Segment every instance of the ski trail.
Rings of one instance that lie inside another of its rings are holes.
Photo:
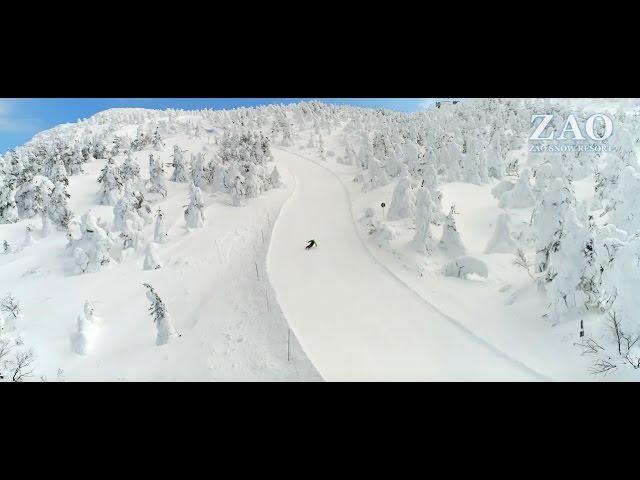
[[[373,256],[357,232],[348,190],[334,172],[315,161],[298,154],[278,149],[277,158],[291,173],[296,183],[275,224],[267,256],[267,271],[278,301],[291,327],[307,355],[326,380],[547,380],[549,379],[494,346],[440,310],[418,294]],[[318,247],[308,252],[303,248],[310,239],[317,239]]]

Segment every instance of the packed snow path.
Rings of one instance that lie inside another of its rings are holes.
[[[347,191],[336,176],[327,169],[299,155],[274,149],[277,162],[289,169],[296,182],[292,195],[286,202],[275,225],[267,260],[268,273],[279,303],[291,327],[311,361],[325,379],[332,381],[391,381],[424,380],[439,381],[476,380],[538,380],[544,378],[517,360],[506,355],[436,309],[401,282],[373,258],[356,232]],[[310,239],[316,239],[318,246],[308,251],[304,248]]]

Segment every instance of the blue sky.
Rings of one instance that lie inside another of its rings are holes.
[[[147,98],[77,98],[65,99],[61,98],[45,99],[0,99],[0,154],[29,140],[35,133],[55,126],[61,123],[74,122],[82,118],[86,118],[100,111],[110,108],[137,107],[161,109],[172,108],[192,109],[211,108],[215,109],[232,108],[243,106],[256,106],[274,103],[288,103],[311,99],[295,98]],[[407,112],[418,111],[433,103],[436,99],[426,98],[321,98],[325,103],[348,104],[376,108],[383,108]]]

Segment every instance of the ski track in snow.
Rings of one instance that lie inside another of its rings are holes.
[[[267,271],[278,301],[291,327],[307,355],[324,378],[332,380],[551,380],[545,376],[504,352],[426,300],[374,256],[358,233],[349,192],[337,174],[319,162],[299,154],[274,147],[278,154],[278,162],[287,167],[296,182],[276,221],[267,256]],[[303,247],[312,237],[318,241],[318,248],[309,252]],[[367,277],[367,288],[360,280]]]

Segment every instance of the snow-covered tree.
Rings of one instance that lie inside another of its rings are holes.
[[[129,183],[133,189],[139,190],[141,186],[142,182],[140,176],[140,167],[138,163],[134,159],[131,151],[128,151],[124,161],[119,169],[119,178],[123,185]]]
[[[144,266],[144,270],[154,270],[159,269],[163,266],[159,260],[157,249],[157,244],[153,242],[149,242],[145,251]]]
[[[232,202],[233,206],[242,206],[242,200],[245,194],[244,186],[243,184],[242,177],[238,175],[234,180],[231,188],[231,192]]]
[[[107,205],[114,206],[122,195],[123,187],[123,183],[121,178],[119,169],[113,157],[108,159],[97,180],[101,185],[98,195],[97,203],[101,205]]]
[[[68,204],[70,196],[67,192],[65,184],[58,181],[55,185],[46,207],[46,216],[51,219],[56,226],[63,229],[68,229],[70,223],[73,218],[73,213]]]
[[[518,179],[513,188],[504,192],[500,198],[499,206],[503,208],[525,208],[535,206],[536,200],[530,184],[530,170],[526,168],[521,171]]]
[[[188,228],[199,228],[204,226],[204,202],[200,188],[196,187],[193,183],[190,185],[189,200],[189,204],[184,213],[186,224]]]
[[[501,213],[498,217],[493,235],[489,241],[485,249],[485,253],[512,253],[516,251],[517,245],[510,232],[510,216],[506,213]]]
[[[0,224],[15,223],[19,220],[18,211],[15,196],[16,192],[13,182],[8,182],[4,183],[0,179]]]
[[[264,187],[258,173],[257,166],[251,162],[248,166],[248,170],[244,181],[246,196],[252,198],[258,197],[262,192]]]
[[[150,178],[147,185],[147,191],[151,193],[158,193],[164,197],[167,195],[167,185],[165,171],[162,162],[158,159],[154,159],[153,154],[150,154],[149,159],[149,166]]]
[[[30,224],[26,226],[25,232],[25,236],[23,244],[26,247],[33,245],[35,242],[33,235],[34,227]]]
[[[39,175],[33,176],[27,175],[26,179],[19,187],[16,193],[16,202],[20,216],[26,218],[32,218],[38,215],[45,209],[54,188],[53,183],[46,177]]]
[[[101,227],[93,214],[89,209],[81,218],[80,228],[81,238],[73,242],[73,255],[75,263],[75,272],[79,273],[94,272],[110,264],[112,260],[110,252],[114,244],[114,242],[103,227]]]
[[[159,243],[165,243],[168,239],[168,234],[166,226],[164,220],[164,214],[161,209],[158,209],[156,217],[156,221],[154,229],[154,242]]]
[[[10,292],[0,300],[0,315],[2,315],[4,320],[4,331],[14,331],[22,317],[22,308],[20,303]]]
[[[173,160],[171,165],[174,169],[173,173],[170,179],[171,181],[181,183],[185,183],[189,181],[189,173],[184,157],[185,152],[180,149],[178,145],[174,145],[174,151],[172,156]]]
[[[410,175],[406,165],[403,165],[400,179],[394,189],[387,218],[392,221],[413,217],[415,214],[415,195],[413,192],[411,183],[412,183]]]
[[[171,317],[166,306],[160,297],[150,284],[146,283],[142,285],[147,289],[146,295],[151,304],[149,308],[149,312],[153,319],[157,329],[156,344],[158,346],[166,344],[173,338],[180,335],[178,334],[173,326]]]
[[[156,128],[156,129],[153,136],[152,143],[153,148],[157,151],[161,151],[164,150],[164,144],[158,128]]]
[[[461,239],[459,232],[458,232],[454,215],[457,213],[454,205],[452,205],[449,213],[444,220],[443,231],[440,243],[440,248],[446,251],[451,256],[461,256],[466,253],[466,249]]]
[[[428,254],[432,252],[434,245],[430,224],[434,221],[434,211],[435,207],[432,201],[430,193],[426,187],[423,187],[418,190],[416,197],[415,219],[416,231],[412,243],[418,252],[424,254]]]
[[[70,337],[72,351],[80,355],[85,355],[90,352],[93,346],[94,339],[97,333],[96,329],[95,320],[93,313],[93,306],[87,301],[85,301],[83,311],[77,318],[77,331]]]
[[[284,186],[282,182],[280,173],[277,167],[278,166],[274,166],[273,170],[272,170],[269,178],[269,182],[272,188],[279,188],[283,186]]]

